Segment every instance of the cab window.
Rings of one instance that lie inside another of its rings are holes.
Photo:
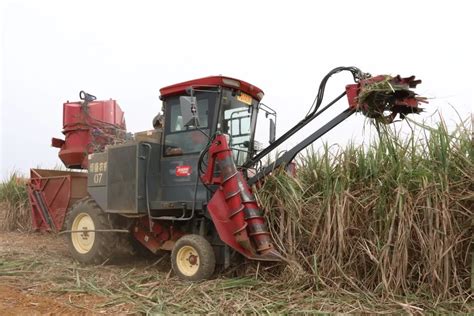
[[[165,136],[164,152],[165,156],[171,156],[198,153],[206,146],[208,140],[206,136],[194,126],[184,126],[179,101],[179,96],[166,99]],[[216,93],[208,92],[195,93],[197,100],[197,106],[199,118],[199,128],[208,135],[210,130],[209,124],[212,120],[212,116],[216,101]]]

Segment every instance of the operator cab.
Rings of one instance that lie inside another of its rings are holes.
[[[261,106],[260,102],[264,95],[262,90],[244,81],[224,76],[212,76],[176,84],[160,89],[161,97],[163,101],[164,120],[163,151],[163,157],[190,155],[198,155],[208,143],[210,137],[217,132],[229,135],[229,145],[232,149],[236,165],[240,166],[255,154],[257,149],[255,145],[255,132],[258,112],[260,109],[266,112],[266,117],[273,115],[270,135],[274,135],[276,113],[265,106]],[[192,121],[188,120],[192,114]]]

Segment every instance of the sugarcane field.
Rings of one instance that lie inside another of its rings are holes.
[[[329,3],[276,1],[271,3],[242,1],[237,4],[211,2],[84,1],[79,4],[58,1],[8,0],[0,5],[1,63],[0,116],[0,315],[150,315],[173,314],[474,314],[474,121],[471,76],[466,67],[473,52],[465,39],[473,26],[466,5],[435,1],[429,5],[403,0],[378,6],[341,0]],[[408,11],[419,20],[406,23]]]

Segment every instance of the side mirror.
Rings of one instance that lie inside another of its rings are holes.
[[[196,97],[192,96],[181,96],[179,99],[180,103],[180,107],[182,119],[182,123],[183,122],[185,127],[191,126],[198,127],[199,127],[199,118],[197,106],[197,101]]]
[[[275,121],[271,118],[270,117],[270,122],[269,127],[270,125],[269,136],[269,143],[271,144],[275,141],[276,137],[276,126]]]

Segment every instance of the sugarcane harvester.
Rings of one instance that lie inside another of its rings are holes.
[[[71,254],[78,262],[100,264],[113,257],[115,250],[127,244],[137,249],[146,249],[153,253],[165,250],[170,251],[173,270],[180,277],[187,280],[199,280],[211,277],[217,263],[227,267],[236,253],[252,260],[277,261],[284,259],[275,248],[262,210],[253,193],[266,176],[278,169],[286,169],[300,152],[357,111],[381,123],[391,123],[398,114],[403,119],[405,115],[421,112],[420,103],[426,101],[412,91],[420,81],[413,77],[371,76],[354,67],[340,67],[332,70],[322,80],[315,100],[309,113],[298,123],[279,138],[275,137],[276,112],[262,103],[263,93],[261,89],[242,80],[221,76],[206,77],[169,86],[160,90],[163,113],[153,119],[154,129],[132,135],[127,133],[123,111],[114,100],[98,101],[91,95],[81,91],[79,102],[65,102],[63,110],[63,130],[65,140],[53,138],[53,146],[60,148],[59,156],[68,169],[82,169],[82,172],[32,169],[29,190],[34,229],[60,232],[66,234]],[[268,165],[263,167],[262,160],[289,138],[345,96],[347,96],[349,107]],[[331,76],[340,72],[351,72],[354,82],[346,86],[344,92],[322,107],[326,84]],[[269,118],[269,145],[261,150],[255,144],[255,132],[258,114]]]

